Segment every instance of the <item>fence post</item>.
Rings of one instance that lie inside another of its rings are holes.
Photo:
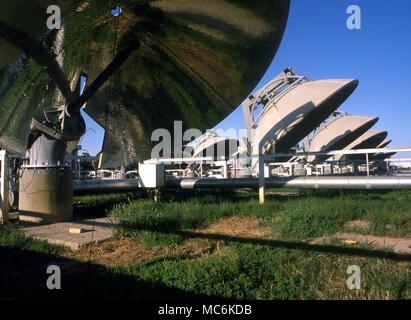
[[[367,173],[367,177],[371,176],[370,175],[370,171],[369,160],[369,155],[370,154],[366,153],[366,159]]]
[[[262,153],[262,151],[260,151],[258,157],[258,161],[259,171],[258,176],[259,174],[259,200],[260,204],[264,204],[265,202],[265,178],[264,165],[265,161],[264,160],[264,156]]]
[[[9,215],[8,217],[9,209],[9,192],[8,169],[8,161],[7,154],[5,150],[0,150],[0,168],[1,166],[0,175],[0,224],[7,224],[9,221]]]
[[[227,161],[224,161],[224,178],[227,179],[228,177],[228,170]]]

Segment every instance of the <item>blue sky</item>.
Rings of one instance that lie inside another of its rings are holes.
[[[292,67],[297,73],[302,74],[311,79],[342,78],[354,78],[360,80],[360,85],[350,98],[344,103],[341,109],[351,114],[380,116],[380,120],[373,129],[387,130],[392,141],[391,147],[411,147],[411,14],[411,0],[395,0],[391,1],[373,0],[292,0],[290,14],[285,34],[279,50],[272,63],[257,88],[262,86],[286,67]],[[88,128],[92,128],[83,140],[83,147],[93,154],[101,148],[102,129],[87,119]],[[346,28],[347,7],[352,4],[360,6],[362,14],[362,30],[350,30]],[[239,108],[216,127],[224,129],[244,127],[241,109]]]

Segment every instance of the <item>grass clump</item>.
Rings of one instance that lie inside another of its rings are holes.
[[[347,222],[355,220],[363,220],[370,223],[369,228],[362,230],[355,230],[362,233],[383,236],[391,236],[398,237],[411,235],[411,192],[407,191],[392,191],[388,192],[358,192],[354,193],[348,192],[343,193],[317,192],[311,192],[300,198],[286,201],[282,206],[280,213],[280,219],[276,221],[280,225],[272,227],[284,237],[292,239],[303,239],[333,234],[340,231],[344,231],[344,226]]]
[[[295,281],[299,281],[291,276],[285,277],[284,269],[279,267],[286,257],[277,259],[282,255],[262,247],[249,245],[229,248],[219,255],[214,255],[208,258],[195,260],[165,260],[154,264],[133,266],[125,270],[142,280],[170,285],[175,288],[186,290],[209,296],[216,296],[224,298],[249,299],[292,298],[298,295],[294,290],[295,286],[289,285]]]
[[[46,241],[41,241],[26,237],[23,232],[12,227],[7,226],[0,228],[0,248],[5,247],[18,250],[26,250],[44,254],[56,256],[65,253],[68,249],[62,246],[48,244]]]

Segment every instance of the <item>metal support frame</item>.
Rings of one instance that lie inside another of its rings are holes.
[[[9,183],[8,162],[8,158],[6,150],[0,150],[0,168],[1,166],[0,175],[0,224],[7,224],[9,221]]]
[[[365,149],[345,150],[341,150],[322,152],[307,152],[285,153],[280,153],[269,155],[264,155],[266,160],[270,160],[278,158],[304,157],[311,156],[324,156],[345,155],[350,155],[371,154],[380,153],[384,154],[393,153],[407,152],[411,152],[411,148],[372,148],[370,149]],[[258,157],[258,155],[251,155],[251,157]],[[391,161],[395,159],[391,159]]]
[[[292,69],[286,69],[275,77],[271,81],[248,97],[242,104],[243,113],[247,132],[247,138],[249,142],[253,142],[253,137],[252,130],[255,128],[259,121],[264,115],[275,103],[279,99],[288,93],[294,87],[306,81],[306,77],[296,74]],[[255,114],[257,109],[260,104],[264,104],[264,107],[257,115]]]
[[[265,201],[265,189],[267,185],[267,181],[271,181],[270,179],[266,180],[264,173],[265,161],[276,160],[277,161],[269,165],[279,165],[290,164],[291,168],[293,163],[287,162],[278,162],[278,158],[304,158],[311,155],[316,156],[320,155],[333,157],[337,155],[356,154],[365,154],[367,161],[367,178],[372,179],[370,167],[372,162],[370,158],[370,154],[381,153],[387,154],[388,153],[411,152],[411,148],[397,148],[393,149],[389,148],[360,149],[356,150],[342,150],[323,152],[301,152],[286,154],[276,154],[274,148],[274,154],[268,155],[262,153],[262,147],[260,146],[259,154],[254,154],[249,156],[250,159],[257,158],[258,162],[258,179],[254,178],[254,182],[249,185],[258,186],[259,192],[259,202],[264,205]],[[225,185],[224,180],[231,180],[227,178],[227,164],[232,164],[236,170],[237,169],[238,163],[238,159],[234,157],[227,160],[222,157],[221,159],[215,159],[211,157],[197,157],[193,158],[181,158],[159,159],[153,159],[145,161],[145,163],[156,164],[168,164],[197,163],[201,165],[205,162],[212,162],[220,165],[223,167],[224,179],[214,179],[215,186],[221,185]],[[366,189],[371,189],[375,187],[368,182],[366,182]],[[324,162],[331,162],[332,174],[334,173],[334,164],[335,160]],[[337,179],[340,182],[335,185],[344,189],[343,184]],[[240,185],[246,180],[243,179],[233,179],[238,180]],[[316,184],[308,185],[308,187],[316,188]],[[396,160],[394,158],[389,160],[384,160],[387,162]],[[318,173],[315,175],[320,179]],[[297,184],[295,186],[301,187],[301,185]],[[204,176],[201,172],[201,178]],[[328,186],[334,186],[332,183]],[[389,186],[390,182],[385,185]]]

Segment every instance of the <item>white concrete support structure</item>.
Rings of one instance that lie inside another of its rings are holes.
[[[0,175],[0,224],[7,224],[9,221],[9,180],[8,165],[8,161],[7,152],[4,150],[0,150],[0,168],[1,166]]]

